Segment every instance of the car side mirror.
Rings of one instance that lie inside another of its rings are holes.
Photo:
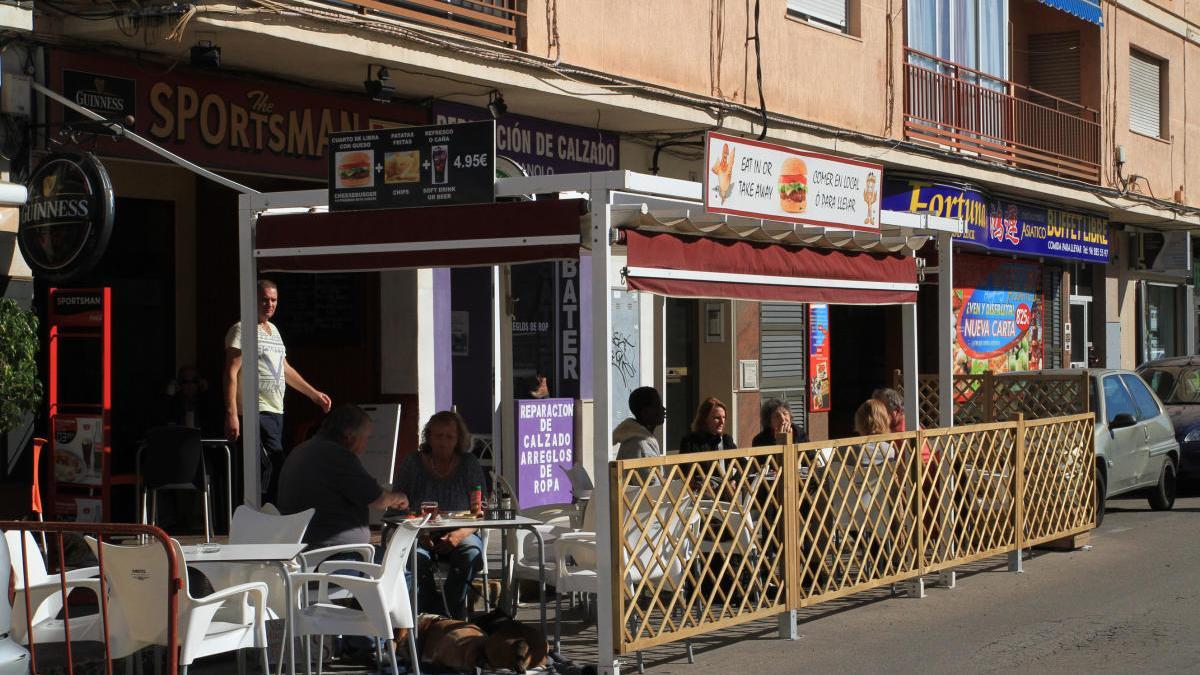
[[[1111,420],[1110,420],[1108,425],[1110,429],[1117,429],[1130,427],[1136,425],[1136,420],[1132,414],[1128,413],[1119,413]]]

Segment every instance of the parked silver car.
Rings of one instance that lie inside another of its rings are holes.
[[[1172,422],[1159,399],[1140,376],[1131,371],[1111,369],[1090,369],[1091,388],[1090,397],[1092,410],[1096,416],[1095,437],[1097,505],[1096,522],[1098,527],[1103,520],[1106,499],[1144,489],[1151,508],[1157,510],[1169,510],[1174,506],[1180,451]],[[1079,370],[1058,369],[1035,371],[1048,375],[1077,375]]]

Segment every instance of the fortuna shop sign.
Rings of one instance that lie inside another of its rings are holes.
[[[879,192],[882,181],[882,166],[820,154],[804,152],[783,146],[709,132],[707,136],[705,184],[705,211],[844,229],[877,231],[879,227]]]
[[[95,156],[63,153],[57,153],[46,156],[34,171],[27,185],[29,194],[26,204],[21,207],[18,234],[19,247],[26,262],[38,277],[58,282],[69,280],[92,269],[106,250],[111,233],[114,214],[114,197],[112,185],[106,170]]]
[[[1101,217],[1050,208],[1031,206],[989,197],[981,191],[967,187],[925,180],[890,177],[885,183],[883,209],[964,219],[966,227],[964,235],[954,237],[956,241],[992,250],[1104,264],[1108,262],[1110,249],[1107,221]]]
[[[50,85],[70,99],[112,120],[134,115],[133,130],[188,159],[206,167],[325,179],[327,140],[331,133],[353,130],[378,129],[425,123],[428,114],[420,107],[402,103],[382,104],[357,95],[328,93],[300,87],[192,70],[184,67],[172,69],[66,51],[52,51]],[[100,155],[162,161],[129,141],[97,138],[95,151]],[[56,104],[51,107],[51,121],[79,119]]]

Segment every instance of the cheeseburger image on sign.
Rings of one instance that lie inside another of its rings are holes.
[[[782,210],[789,213],[801,213],[806,210],[807,202],[807,166],[803,159],[796,157],[789,157],[782,164],[779,182],[780,205]]]
[[[371,151],[347,151],[336,153],[335,158],[336,173],[335,184],[336,189],[370,187],[373,183],[373,157]]]

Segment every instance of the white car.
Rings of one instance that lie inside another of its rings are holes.
[[[0,675],[27,675],[30,671],[30,657],[27,650],[14,642],[10,636],[11,630],[11,608],[8,591],[12,568],[7,545],[0,545],[0,588],[7,589],[0,594]]]

